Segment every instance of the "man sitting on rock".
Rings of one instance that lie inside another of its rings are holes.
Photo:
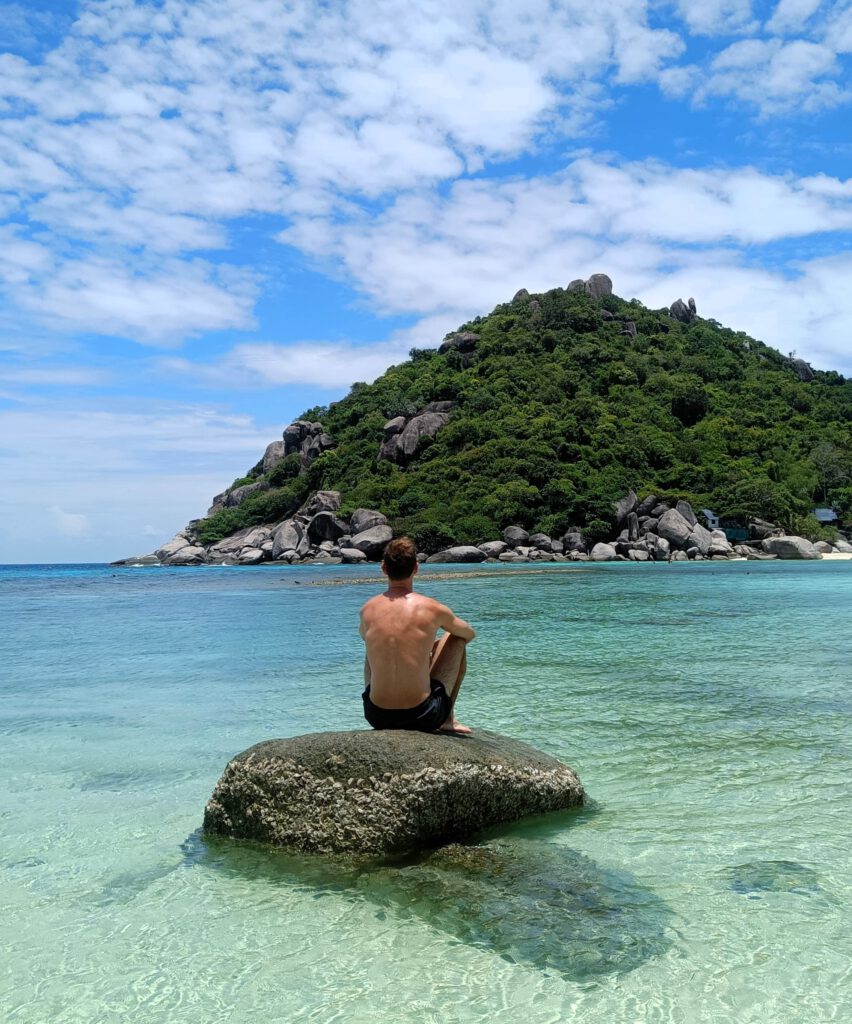
[[[388,590],[368,601],[361,610],[360,632],[366,646],[364,673],[366,688],[363,694],[365,719],[376,729],[401,729],[469,735],[471,731],[454,717],[454,706],[466,669],[466,644],[476,637],[473,628],[444,605],[413,590],[413,578],[418,569],[415,545],[408,536],[391,540],[385,550],[381,568],[388,578]],[[445,634],[436,640],[438,629],[445,629]]]

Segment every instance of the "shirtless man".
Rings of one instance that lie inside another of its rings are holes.
[[[472,731],[455,718],[453,709],[466,669],[466,644],[476,637],[473,628],[442,603],[413,591],[413,578],[418,569],[415,545],[407,536],[390,541],[385,551],[381,569],[388,577],[388,590],[368,601],[361,610],[360,633],[366,644],[364,675],[366,687],[363,696],[365,718],[376,729],[405,729],[429,732],[442,731],[466,735]],[[446,630],[445,635],[436,640],[437,629]]]

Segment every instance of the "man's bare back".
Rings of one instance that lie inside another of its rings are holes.
[[[474,639],[475,633],[471,626],[438,601],[413,591],[413,578],[417,570],[416,563],[410,576],[402,581],[389,578],[388,590],[366,602],[361,611],[360,633],[367,646],[364,673],[371,703],[380,709],[399,710],[415,708],[430,697],[435,679],[443,683],[452,704],[464,673],[466,643]],[[457,731],[469,731],[450,715],[444,727]],[[439,629],[445,630],[448,636],[435,640]]]

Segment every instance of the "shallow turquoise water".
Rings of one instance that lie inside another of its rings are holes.
[[[358,607],[376,589],[363,568],[114,570],[101,567],[0,567],[0,783],[0,1005],[9,1024],[55,1022],[393,1022],[778,1022],[852,1020],[852,880],[850,768],[852,562],[510,567],[421,580],[423,590],[448,602],[479,629],[460,705],[464,720],[532,742],[576,767],[592,800],[583,811],[515,827],[488,841],[501,873],[471,878],[432,862],[358,873],[228,844],[206,845],[197,834],[205,801],[229,756],[263,738],[361,726]]]

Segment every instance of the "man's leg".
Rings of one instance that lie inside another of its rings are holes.
[[[446,634],[435,643],[430,664],[430,677],[442,682],[450,699],[451,709],[449,717],[441,728],[446,731],[469,733],[470,729],[455,718],[454,709],[458,694],[467,669],[466,641],[450,634]]]

